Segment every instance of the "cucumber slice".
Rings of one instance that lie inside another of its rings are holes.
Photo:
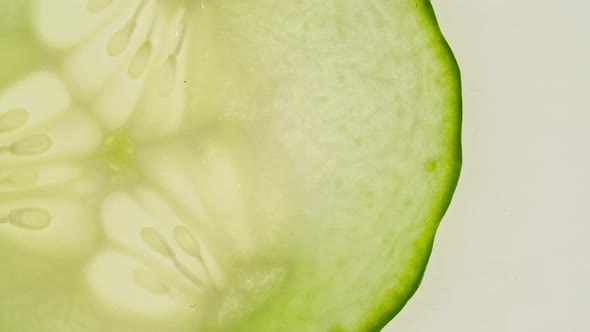
[[[0,1],[0,166],[0,327],[22,332],[137,331],[371,331],[380,329],[397,313],[416,290],[426,265],[436,228],[449,203],[458,178],[461,161],[460,142],[461,103],[458,67],[438,28],[429,2],[402,0],[339,1],[85,0]]]

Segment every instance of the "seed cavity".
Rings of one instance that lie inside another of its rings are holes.
[[[177,74],[177,59],[181,52],[186,37],[186,33],[188,26],[188,21],[186,9],[183,9],[181,13],[181,17],[175,32],[174,35],[176,42],[173,49],[160,69],[159,80],[159,87],[160,95],[164,97],[169,96],[173,89]]]
[[[178,25],[174,33],[174,37],[176,40],[173,50],[169,54],[159,71],[158,81],[159,83],[158,90],[159,88],[159,94],[163,97],[169,96],[173,90],[177,76],[178,64],[178,57],[181,53],[185,38],[188,24],[186,9],[181,9],[181,17],[178,23]]]
[[[148,1],[147,0],[143,0],[136,8],[133,15],[127,23],[117,32],[112,36],[107,46],[107,53],[111,56],[118,56],[126,49],[129,44],[137,25],[137,20],[140,15],[145,7]]]
[[[175,255],[162,235],[158,231],[150,227],[146,227],[141,230],[140,234],[143,242],[153,250],[166,257],[170,259],[174,259]]]
[[[129,64],[128,71],[128,75],[132,78],[137,79],[143,76],[146,70],[150,60],[152,53],[152,49],[153,47],[151,41],[145,41],[136,52]]]
[[[181,262],[177,259],[175,254],[161,234],[153,228],[149,227],[145,227],[140,231],[143,242],[153,250],[171,260],[175,268],[187,279],[195,285],[199,286],[203,286],[203,281],[193,273]],[[187,234],[182,231],[181,236],[186,236]],[[183,240],[187,240],[185,237]]]
[[[36,155],[41,154],[47,152],[50,148],[52,144],[51,139],[47,135],[43,134],[36,134],[18,140],[12,143],[7,147],[0,147],[0,152],[9,152],[15,155],[21,156],[26,155]]]
[[[21,108],[15,108],[17,109],[12,109],[5,112],[0,117],[0,133],[8,132],[20,128],[28,121],[29,115],[27,111]]]
[[[158,88],[160,96],[165,97],[169,96],[173,90],[176,77],[177,65],[177,60],[175,55],[170,55],[164,63],[160,69],[158,80],[159,84]]]
[[[135,269],[133,272],[133,279],[137,285],[146,290],[156,294],[165,294],[169,292],[169,288],[155,276],[152,272],[145,269]]]
[[[40,208],[30,207],[21,208],[12,210],[8,215],[0,219],[0,224],[8,223],[14,226],[28,230],[41,230],[46,228],[50,225],[51,221],[51,217],[49,213],[45,210]]]
[[[178,76],[178,59],[183,47],[188,28],[187,7],[191,4],[187,1],[184,5],[179,8],[179,19],[172,20],[176,25],[170,33],[164,33],[161,37],[153,31],[158,28],[156,23],[161,17],[157,11],[147,14],[150,26],[144,40],[131,57],[128,64],[127,73],[130,78],[138,79],[144,76],[151,61],[156,55],[163,54],[165,58],[156,61],[161,61],[155,74],[156,88],[160,97],[169,97],[174,90],[175,82]],[[116,32],[112,35],[106,47],[107,54],[114,57],[122,54],[129,46],[134,39],[139,26],[145,23],[140,17],[150,1],[144,0],[137,5],[131,18]],[[110,4],[110,1],[102,0],[87,1],[89,11],[100,11]],[[168,40],[172,40],[171,49],[159,53],[159,48],[168,48]]]
[[[174,230],[173,234],[176,241],[182,249],[186,253],[196,258],[201,258],[201,254],[200,250],[199,245],[196,239],[192,234],[186,227],[182,226],[177,226]]]
[[[87,9],[90,13],[95,14],[96,14],[102,11],[108,7],[112,2],[112,0],[88,0],[87,3]]]
[[[173,262],[178,271],[188,280],[192,283],[197,286],[202,287],[204,283],[201,279],[194,274],[184,265],[177,260],[175,259]]]

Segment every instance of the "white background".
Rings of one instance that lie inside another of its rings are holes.
[[[454,51],[462,70],[464,101],[464,167],[454,201],[440,227],[431,261],[421,288],[407,306],[383,332],[590,332],[590,152],[590,5],[589,1],[563,0],[432,0],[440,25]]]

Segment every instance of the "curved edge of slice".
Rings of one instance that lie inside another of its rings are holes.
[[[449,88],[450,95],[454,93],[454,99],[448,101],[450,108],[454,109],[454,118],[448,120],[455,125],[455,137],[447,137],[450,146],[446,158],[451,161],[453,166],[447,174],[445,186],[440,188],[440,199],[434,205],[427,221],[432,225],[430,233],[424,236],[425,240],[421,242],[423,255],[415,259],[422,261],[414,265],[422,268],[414,271],[405,279],[412,279],[409,287],[405,288],[406,292],[402,295],[401,300],[386,300],[375,306],[375,313],[368,316],[362,324],[359,331],[376,332],[380,331],[398,315],[418,290],[424,277],[433,248],[437,230],[451,202],[459,181],[463,158],[462,153],[461,133],[463,112],[461,74],[458,63],[449,44],[445,38],[440,27],[430,0],[423,0],[416,6],[423,6],[423,19],[430,21],[431,32],[440,43],[439,59],[446,65],[449,70],[449,81],[454,82],[454,86]],[[396,287],[387,291],[387,299],[399,298],[399,291]],[[331,332],[341,332],[336,330]]]

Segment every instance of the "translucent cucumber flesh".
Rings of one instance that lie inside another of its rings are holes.
[[[460,86],[457,67],[438,29],[429,4],[424,1],[259,1],[64,0],[0,1],[0,45],[11,51],[0,54],[0,257],[0,326],[23,332],[123,331],[370,331],[381,328],[402,307],[416,289],[430,253],[434,233],[453,193],[460,166]]]

